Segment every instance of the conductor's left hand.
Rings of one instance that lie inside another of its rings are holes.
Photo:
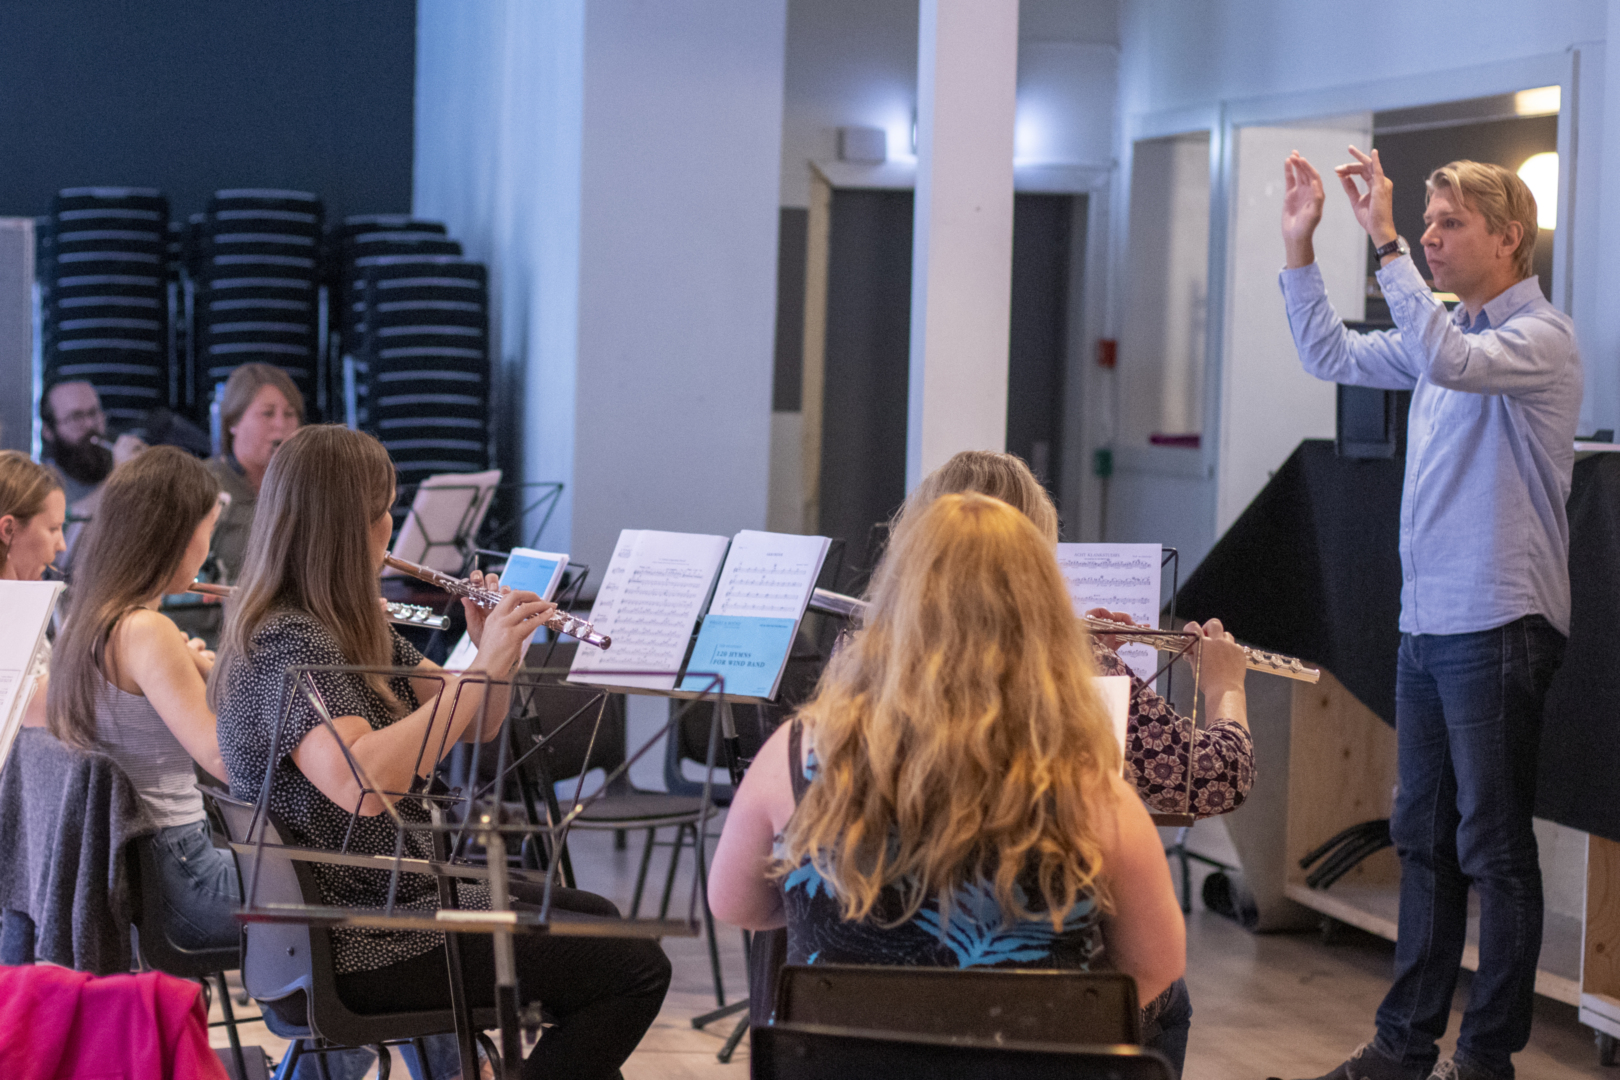
[[[1369,155],[1350,145],[1349,150],[1356,162],[1336,166],[1335,171],[1348,197],[1358,222],[1377,246],[1382,246],[1396,239],[1397,233],[1394,225],[1392,199],[1393,183],[1385,176],[1377,149]],[[1365,186],[1365,191],[1356,183],[1359,178]]]

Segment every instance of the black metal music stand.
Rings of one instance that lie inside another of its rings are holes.
[[[267,771],[245,840],[231,847],[248,860],[240,919],[244,922],[294,922],[308,925],[445,932],[451,965],[451,994],[464,1075],[477,1075],[475,1037],[460,968],[458,934],[487,933],[493,936],[496,973],[495,997],[504,1078],[519,1080],[524,1032],[538,1031],[540,1016],[537,1004],[520,1010],[513,934],[651,937],[698,936],[699,875],[695,875],[684,919],[621,919],[612,922],[551,909],[560,860],[552,857],[542,874],[508,867],[507,840],[543,832],[550,852],[563,851],[570,827],[608,788],[585,796],[581,774],[567,810],[557,804],[553,789],[545,826],[508,820],[502,796],[505,777],[589,711],[590,702],[519,755],[508,740],[494,737],[506,716],[495,717],[488,705],[491,688],[568,689],[605,701],[607,690],[573,687],[556,679],[567,672],[521,669],[505,680],[482,673],[421,672],[414,668],[303,664],[288,669],[281,712],[271,736],[269,762],[280,761],[283,735],[295,703],[308,704],[341,751],[359,792],[350,817],[350,834],[367,797],[379,798],[395,829],[392,856],[267,843],[274,765]],[[434,791],[419,784],[406,793],[379,788],[339,735],[316,680],[331,675],[401,677],[437,683],[432,720],[418,750],[414,775],[421,776],[424,762],[443,760],[453,718],[468,687],[479,688],[471,776],[478,777],[479,755],[491,741],[496,753],[495,780],[460,791]],[[297,861],[378,869],[389,874],[388,902],[381,908],[351,908],[306,904],[260,904],[256,888],[267,849]],[[677,730],[686,709],[703,700],[723,700],[723,679],[715,675],[702,693],[693,692],[688,706],[674,712],[667,726],[637,748],[606,779],[615,782],[663,738]],[[432,913],[396,907],[401,874],[429,875],[438,881],[441,907]],[[714,770],[718,753],[720,708],[715,709],[710,728],[702,814],[697,826],[697,859],[704,860]],[[455,880],[487,881],[491,902],[488,912],[441,906],[455,901]],[[513,907],[510,883],[520,880],[544,885],[540,910]],[[484,865],[456,860],[462,838],[474,835],[485,851]],[[428,822],[405,821],[394,803],[414,799],[429,809]],[[622,677],[671,675],[667,672],[625,670],[600,673]],[[411,836],[426,836],[433,850],[430,857],[408,842]],[[605,710],[597,708],[595,723],[600,724]]]

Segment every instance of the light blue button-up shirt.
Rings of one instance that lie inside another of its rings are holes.
[[[1282,271],[1280,281],[1295,342],[1307,373],[1336,383],[1412,391],[1400,525],[1400,555],[1403,572],[1401,631],[1416,634],[1457,634],[1494,628],[1529,614],[1540,614],[1565,635],[1569,630],[1568,525],[1565,506],[1571,483],[1574,438],[1584,389],[1581,362],[1571,320],[1545,299],[1535,276],[1521,281],[1488,302],[1471,323],[1462,305],[1450,313],[1428,288],[1409,257],[1397,258],[1377,274],[1397,329],[1367,334],[1348,331],[1331,305],[1317,265]]]

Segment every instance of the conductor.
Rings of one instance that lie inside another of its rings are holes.
[[[1377,277],[1397,329],[1369,334],[1348,332],[1328,301],[1311,240],[1325,205],[1322,177],[1297,151],[1286,160],[1282,228],[1287,260],[1279,280],[1298,353],[1307,373],[1332,382],[1412,392],[1399,536],[1403,578],[1396,697],[1399,785],[1390,826],[1402,869],[1394,981],[1376,1015],[1376,1037],[1321,1080],[1510,1080],[1513,1055],[1527,1045],[1543,918],[1542,884],[1532,823],[1543,702],[1569,630],[1568,526],[1565,511],[1584,382],[1571,320],[1545,300],[1531,266],[1537,228],[1535,199],[1520,178],[1500,166],[1456,160],[1429,175],[1421,246],[1436,289],[1453,292],[1461,302],[1449,313],[1421,275],[1393,223],[1391,186],[1378,157],[1351,148],[1354,161],[1335,170],[1381,262]],[[1465,944],[1470,886],[1480,901],[1479,964],[1453,1058],[1437,1062]]]

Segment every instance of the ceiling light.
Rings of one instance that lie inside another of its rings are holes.
[[[1561,105],[1561,88],[1558,84],[1519,91],[1514,96],[1514,105],[1515,113],[1520,116],[1539,116],[1559,113]]]

